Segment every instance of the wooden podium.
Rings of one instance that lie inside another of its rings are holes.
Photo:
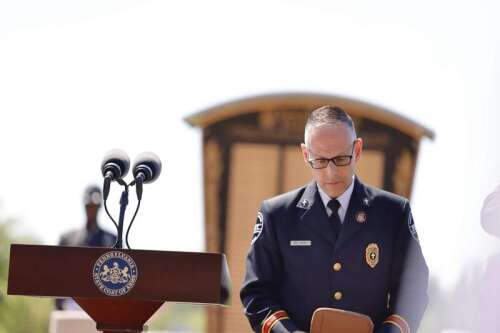
[[[8,295],[15,295],[58,297],[71,297],[96,323],[97,330],[107,333],[125,333],[142,332],[146,321],[156,312],[165,301],[214,304],[223,305],[229,303],[230,291],[230,279],[225,255],[216,253],[178,252],[101,248],[21,245],[17,244],[11,246],[8,285]]]

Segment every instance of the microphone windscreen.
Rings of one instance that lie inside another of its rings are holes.
[[[122,178],[126,176],[130,168],[130,161],[129,156],[122,150],[118,149],[114,149],[107,152],[102,160],[101,169],[103,176],[105,176],[107,171],[113,171],[115,178]]]
[[[161,161],[157,155],[151,152],[143,152],[137,156],[134,162],[133,171],[134,178],[136,178],[141,171],[146,177],[144,183],[150,183],[156,180],[159,176],[161,172],[162,166]]]

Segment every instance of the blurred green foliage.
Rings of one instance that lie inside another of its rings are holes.
[[[53,303],[51,299],[16,296],[7,296],[7,287],[9,256],[11,243],[26,243],[33,244],[37,243],[34,239],[30,238],[19,237],[15,238],[12,231],[13,220],[0,217],[0,333],[48,333],[48,321],[50,313],[53,307]]]

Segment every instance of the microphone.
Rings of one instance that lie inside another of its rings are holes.
[[[133,170],[134,180],[136,187],[137,197],[140,201],[142,197],[142,183],[151,183],[155,181],[159,176],[161,172],[162,166],[161,162],[158,156],[151,152],[143,152],[137,156],[134,162]]]
[[[144,183],[151,183],[155,181],[159,176],[161,172],[162,166],[161,162],[158,156],[151,152],[145,152],[138,155],[134,162],[133,171],[134,179],[137,181],[141,181]]]
[[[129,170],[130,166],[130,160],[128,156],[124,151],[117,149],[113,149],[106,153],[101,164],[101,170],[104,177],[103,196],[104,200],[106,200],[109,194],[110,187],[110,183],[115,180],[118,180],[126,176]]]

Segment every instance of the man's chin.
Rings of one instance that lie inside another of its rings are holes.
[[[335,198],[339,196],[346,190],[346,185],[342,182],[336,182],[332,183],[324,183],[322,187],[325,192],[332,198]]]

